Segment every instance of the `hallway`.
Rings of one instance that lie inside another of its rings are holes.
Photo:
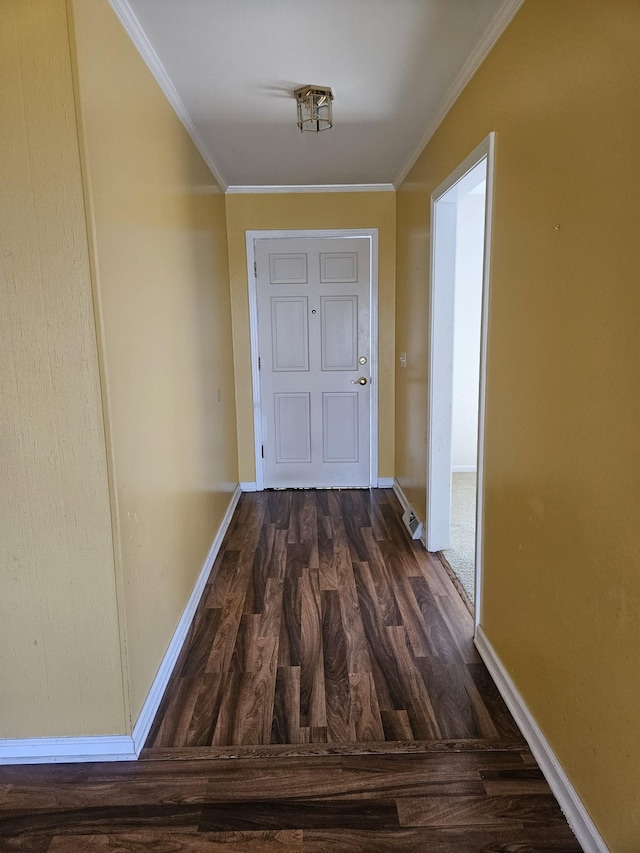
[[[471,641],[473,622],[441,565],[404,534],[399,503],[391,490],[268,491],[243,495],[168,688],[145,746],[155,749],[315,744],[370,745],[382,742],[470,739],[498,740],[519,738],[519,733]]]
[[[399,502],[391,490],[279,491],[243,495],[139,762],[0,767],[0,849],[52,853],[76,851],[244,851],[368,851],[478,853],[516,850],[575,853],[580,850],[543,776],[473,646],[471,618],[439,561],[405,536]]]

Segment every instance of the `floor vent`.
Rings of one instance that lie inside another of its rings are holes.
[[[422,523],[419,519],[410,505],[405,511],[402,517],[402,519],[412,539],[417,540],[421,538],[422,532]]]

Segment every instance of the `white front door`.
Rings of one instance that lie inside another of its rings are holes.
[[[368,487],[371,481],[370,460],[371,339],[370,326],[371,277],[370,240],[365,237],[331,238],[261,238],[255,243],[264,487]]]

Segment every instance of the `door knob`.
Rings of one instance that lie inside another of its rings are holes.
[[[366,377],[362,376],[357,379],[351,381],[351,384],[367,385],[367,381]]]

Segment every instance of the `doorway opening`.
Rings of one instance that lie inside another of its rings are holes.
[[[426,539],[428,551],[439,552],[454,574],[463,595],[474,608],[477,625],[480,612],[482,540],[482,493],[485,378],[489,268],[490,222],[493,163],[493,135],[490,135],[432,194],[432,247],[430,313],[429,418]]]

